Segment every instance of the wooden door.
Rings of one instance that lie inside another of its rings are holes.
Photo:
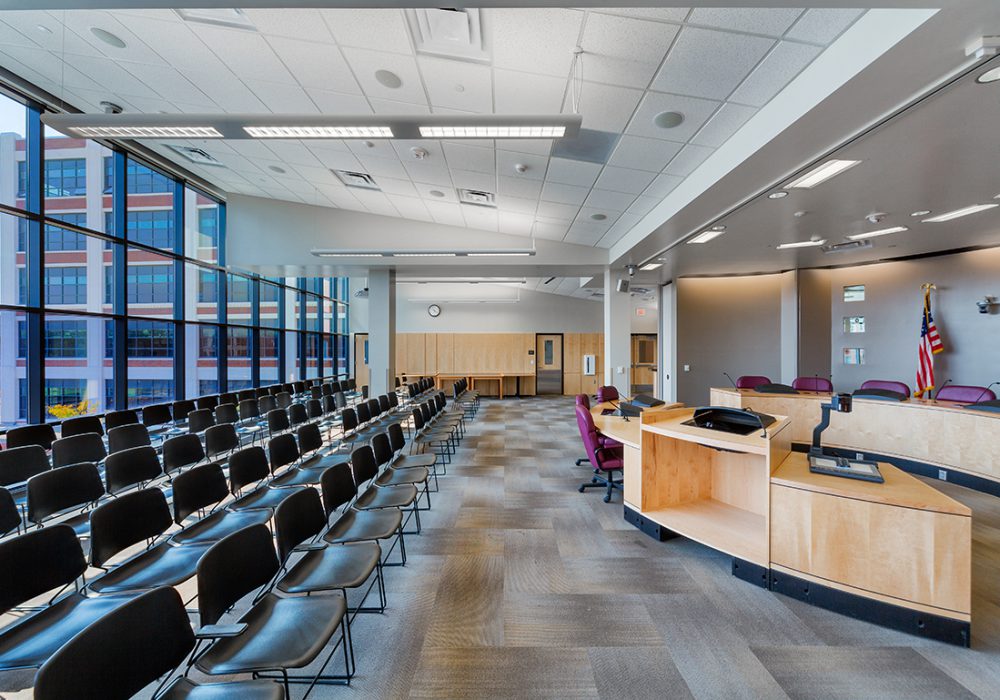
[[[359,333],[355,335],[354,362],[354,375],[359,391],[362,386],[370,384],[369,380],[368,347],[368,333]]]
[[[631,361],[632,368],[631,375],[631,395],[641,394],[654,395],[657,390],[657,336],[653,334],[632,334]]]
[[[563,334],[537,334],[535,355],[536,359],[536,394],[562,394],[563,388]]]

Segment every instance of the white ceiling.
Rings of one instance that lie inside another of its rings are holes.
[[[585,127],[624,135],[606,166],[550,157],[551,141],[418,142],[431,155],[419,162],[410,155],[411,142],[275,141],[197,142],[228,167],[214,168],[181,163],[225,191],[609,248],[862,15],[863,10],[839,9],[624,8],[593,10],[541,8],[483,10],[483,21],[493,60],[488,66],[415,54],[402,9],[246,9],[256,32],[189,23],[170,10],[0,12],[0,65],[83,110],[96,113],[102,100],[116,101],[128,111],[370,114],[389,113],[549,113],[572,110],[574,47],[584,50],[579,107]],[[382,192],[345,188],[329,169],[361,170],[374,176]],[[454,188],[483,189],[498,193],[496,210],[457,204]],[[681,111],[686,120],[674,130],[655,127],[651,119],[662,111]],[[125,41],[126,48],[116,49],[94,37],[93,26],[110,31]],[[375,70],[396,72],[403,84],[392,90],[375,81]],[[513,170],[516,163],[529,166],[522,175]],[[177,159],[159,143],[155,148]]]

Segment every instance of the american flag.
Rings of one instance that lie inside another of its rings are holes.
[[[925,287],[923,316],[918,351],[918,366],[916,374],[916,396],[921,396],[932,391],[935,387],[934,370],[934,355],[944,351],[944,346],[931,313],[930,289]]]

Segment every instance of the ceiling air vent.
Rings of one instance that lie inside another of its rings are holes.
[[[462,203],[480,206],[491,207],[496,207],[495,196],[493,193],[483,191],[467,189],[458,189],[458,193],[459,199]]]
[[[872,241],[868,240],[859,240],[821,246],[821,251],[826,254],[835,253],[840,253],[868,249],[873,247]]]
[[[380,190],[380,187],[377,185],[372,176],[366,173],[342,170],[331,170],[346,186],[374,190]]]
[[[180,145],[167,144],[167,147],[189,161],[195,164],[218,167],[226,167],[223,163],[219,161],[209,153],[199,148]]]
[[[483,13],[478,9],[429,8],[405,9],[408,26],[417,52],[422,54],[438,56],[450,59],[486,63],[491,61],[490,49],[487,43]]]
[[[253,31],[257,31],[257,29],[247,16],[242,9],[234,8],[222,8],[218,9],[208,8],[199,8],[195,9],[175,9],[174,12],[187,22],[204,24]]]

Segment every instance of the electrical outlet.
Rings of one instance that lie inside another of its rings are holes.
[[[943,469],[939,469],[938,472],[938,479],[942,481],[947,481],[947,475],[948,477],[947,471]]]
[[[689,372],[690,370],[690,365],[685,364],[684,366],[683,364],[683,371],[685,372]]]

